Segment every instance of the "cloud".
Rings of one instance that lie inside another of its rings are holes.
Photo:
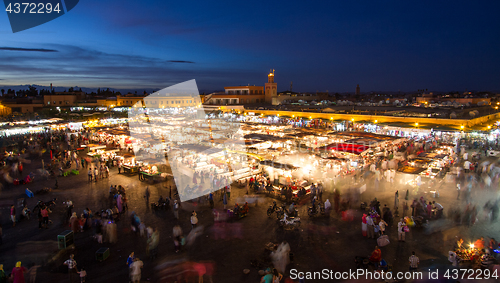
[[[177,63],[194,63],[193,61],[177,60],[169,60],[166,62]]]
[[[60,52],[57,50],[40,48],[28,48],[10,47],[0,47],[0,50],[11,51],[22,51],[39,52]]]
[[[31,84],[78,85],[84,87],[139,88],[161,88],[195,78],[204,89],[221,89],[229,81],[239,81],[238,76],[255,78],[256,74],[247,70],[240,70],[228,68],[223,68],[218,65],[210,66],[197,66],[193,61],[158,58],[143,56],[102,52],[97,50],[84,48],[72,45],[52,44],[43,50],[58,50],[58,52],[18,52],[0,53],[0,76],[9,84],[15,85],[20,84]]]

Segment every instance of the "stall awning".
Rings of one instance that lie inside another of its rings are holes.
[[[418,157],[434,159],[442,159],[448,155],[444,154],[440,154],[432,152],[423,152],[419,154]]]

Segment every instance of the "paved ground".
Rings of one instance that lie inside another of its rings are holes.
[[[306,214],[307,205],[298,208],[303,222],[300,230],[286,231],[279,229],[276,220],[267,217],[266,210],[272,199],[264,197],[257,207],[251,206],[249,216],[227,226],[225,232],[213,233],[213,216],[207,204],[183,203],[179,222],[185,232],[190,231],[189,216],[191,210],[198,210],[200,223],[205,228],[192,247],[175,254],[171,236],[173,226],[177,223],[171,211],[155,213],[149,210],[143,197],[146,184],[139,181],[137,176],[118,175],[116,168],[112,168],[110,178],[90,183],[84,170],[81,175],[58,178],[59,189],[47,195],[28,199],[29,208],[33,207],[38,199],[47,200],[57,196],[57,206],[51,217],[54,222],[49,229],[39,231],[37,219],[25,220],[13,227],[9,221],[9,209],[0,209],[4,234],[3,243],[0,247],[0,261],[7,271],[11,270],[16,261],[21,260],[27,266],[33,262],[44,265],[39,270],[36,282],[67,282],[66,268],[62,263],[73,252],[79,267],[85,266],[88,273],[88,282],[128,282],[128,272],[125,264],[128,254],[133,251],[144,261],[143,282],[158,282],[156,267],[163,262],[184,258],[194,261],[213,261],[216,265],[215,282],[258,282],[257,268],[251,266],[250,261],[263,259],[266,243],[288,241],[295,259],[289,267],[303,271],[320,271],[324,268],[343,271],[355,268],[353,256],[369,256],[377,240],[365,239],[361,233],[361,211],[357,210],[354,222],[344,222],[336,214],[329,218],[309,218]],[[64,212],[62,202],[67,199],[73,200],[75,207],[74,211],[81,213],[86,206],[95,211],[108,207],[107,197],[109,185],[125,185],[129,202],[129,211],[135,211],[148,226],[157,227],[160,232],[159,258],[152,260],[146,257],[146,240],[130,231],[130,222],[126,216],[118,224],[118,242],[114,244],[98,244],[92,237],[93,231],[75,234],[75,250],[57,250],[56,236],[68,228],[61,225]],[[415,228],[408,234],[406,243],[397,243],[395,226],[387,229],[392,243],[382,248],[383,258],[394,266],[395,271],[406,271],[408,267],[407,260],[413,250],[420,258],[422,269],[450,267],[446,255],[458,235],[470,240],[480,236],[490,237],[499,233],[499,227],[480,220],[473,228],[455,227],[427,235],[424,230]],[[405,187],[398,183],[383,185],[379,191],[374,190],[372,180],[367,179],[367,192],[362,194],[360,200],[368,202],[376,197],[384,204],[393,207],[395,190],[400,190],[400,206],[404,198]],[[28,187],[34,191],[46,186],[54,187],[55,179],[38,180],[28,186],[13,186],[2,191],[0,201],[5,204],[22,196],[24,189]],[[445,185],[440,190],[439,202],[445,206],[445,211],[452,206],[462,206],[464,202],[456,200],[455,184]],[[152,193],[151,200],[156,200],[159,195],[168,196],[171,182],[149,185]],[[474,188],[473,198],[480,206],[489,198],[498,197],[497,193]],[[355,184],[348,176],[336,185],[343,193],[349,188],[357,189],[362,184]],[[109,247],[111,256],[102,262],[95,261],[95,252],[101,247]],[[244,195],[244,189],[234,187],[228,207],[233,207],[235,199]],[[26,166],[25,173],[42,167],[39,159]],[[222,209],[222,202],[216,199],[216,208]],[[245,268],[252,269],[249,275],[242,275]],[[327,192],[323,198],[334,199]],[[235,234],[241,228],[241,236]],[[358,209],[359,202],[352,205]]]

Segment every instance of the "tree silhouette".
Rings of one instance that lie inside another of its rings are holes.
[[[1,90],[2,97],[4,95],[5,91],[6,90],[2,89]]]
[[[28,91],[25,93],[29,96],[36,96],[38,95],[38,91],[37,91],[36,87],[35,87],[31,85],[28,87]]]

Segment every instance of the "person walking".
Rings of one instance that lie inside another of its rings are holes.
[[[376,246],[369,259],[369,261],[373,263],[374,264],[376,269],[378,269],[378,267],[382,259],[382,256],[381,251],[378,246]]]
[[[88,181],[90,181],[91,182],[93,178],[92,177],[92,169],[88,169]]]
[[[15,227],[16,223],[16,212],[15,205],[12,205],[10,211],[10,217],[13,224],[13,227]]]
[[[379,226],[381,235],[384,235],[387,225],[388,226],[387,222],[385,222],[382,218],[379,223]]]
[[[130,271],[131,266],[135,259],[135,255],[134,252],[132,252],[127,259],[127,262],[126,263]]]
[[[211,193],[213,192],[209,193],[208,200],[209,200],[210,208],[213,209],[214,207],[214,202],[213,193]]]
[[[414,251],[412,251],[412,255],[409,258],[410,268],[409,266],[409,271],[416,271],[418,268],[419,262],[419,258],[416,256]]]
[[[193,211],[191,216],[190,220],[192,227],[192,229],[196,228],[197,224],[198,224],[198,220],[197,215],[195,211]]]
[[[68,266],[68,272],[69,282],[76,282],[76,278],[77,270],[76,265],[77,267],[77,263],[74,259],[74,254],[71,254],[69,259],[64,262],[64,265]]]
[[[85,268],[81,267],[83,268],[78,272],[77,273],[79,274],[80,278],[80,283],[85,283],[87,274]]]
[[[146,200],[146,204],[148,208],[150,196],[150,191],[148,186],[145,191],[145,195],[144,196]]]
[[[35,283],[36,279],[37,271],[38,268],[42,266],[38,265],[35,265],[34,262],[32,265],[27,271],[29,277],[28,282],[31,283]]]
[[[11,275],[13,280],[12,282],[15,283],[25,283],[25,279],[24,274],[25,272],[26,274],[27,270],[26,268],[22,266],[20,261],[18,261],[12,271]]]
[[[174,202],[173,209],[174,217],[177,219],[179,219],[179,205],[178,200],[175,200]]]
[[[3,265],[4,264],[0,264],[0,283],[7,283],[7,276],[4,270]]]
[[[160,237],[158,230],[155,227],[153,232],[147,241],[149,252],[151,259],[153,259],[157,257],[159,241],[159,237]]]
[[[406,242],[405,241],[405,231],[406,223],[402,217],[400,220],[400,222],[398,222],[398,241]]]
[[[131,265],[130,269],[130,274],[131,282],[134,283],[140,283],[141,279],[141,270],[143,267],[143,262],[137,257]]]
[[[40,212],[42,217],[42,226],[47,229],[48,228],[49,220],[49,210],[45,205],[41,210]]]
[[[368,238],[375,238],[374,229],[374,223],[372,217],[369,215],[366,217],[367,231]]]
[[[228,201],[227,200],[227,196],[225,192],[223,195],[223,201],[224,209],[225,211]]]
[[[173,236],[174,240],[175,252],[177,253],[180,251],[182,243],[182,236],[183,234],[182,229],[179,225],[175,225],[173,228]]]

